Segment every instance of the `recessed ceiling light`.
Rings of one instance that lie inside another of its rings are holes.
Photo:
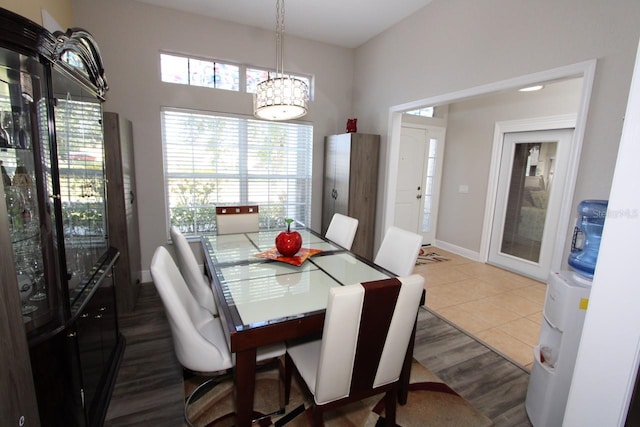
[[[543,89],[544,86],[542,85],[533,85],[535,86],[531,86],[519,89],[519,91],[525,92],[536,91]]]

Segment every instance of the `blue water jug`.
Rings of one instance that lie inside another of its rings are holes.
[[[596,263],[608,204],[608,200],[583,200],[578,206],[578,217],[572,241],[571,252],[568,259],[569,266],[579,274],[590,279],[593,278]]]

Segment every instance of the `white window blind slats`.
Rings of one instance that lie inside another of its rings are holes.
[[[215,231],[215,205],[258,204],[260,208],[260,223],[262,228],[285,227],[284,218],[293,218],[308,225],[310,219],[312,148],[313,127],[309,125],[265,122],[238,116],[224,116],[206,112],[187,111],[165,108],[162,112],[163,137],[168,216],[171,225],[177,225],[185,234],[196,234]]]

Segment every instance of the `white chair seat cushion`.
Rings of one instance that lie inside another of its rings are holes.
[[[312,341],[290,346],[287,347],[287,352],[293,361],[303,379],[314,396],[315,394],[317,372],[322,342],[320,339]]]
[[[196,354],[191,354],[191,359],[199,360],[201,368],[200,372],[210,372],[232,368],[234,364],[230,353],[227,346],[220,343],[227,343],[219,319],[211,317],[209,320],[198,325],[196,327],[201,336],[213,345],[204,347],[208,351],[204,352],[200,351]],[[210,364],[212,360],[216,360],[216,366]],[[213,356],[211,353],[215,353]]]
[[[257,362],[261,362],[261,361],[275,358],[284,355],[286,351],[286,345],[283,343],[277,343],[271,345],[259,347],[257,350],[257,354],[256,358]]]

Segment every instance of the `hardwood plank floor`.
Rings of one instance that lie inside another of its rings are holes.
[[[433,372],[480,411],[492,420],[496,426],[531,426],[525,411],[524,405],[529,377],[529,372],[458,329],[447,321],[426,309],[421,309],[419,314],[414,352],[414,358]]]
[[[127,344],[106,417],[105,426],[115,427],[136,426],[177,427],[186,425],[183,420],[184,393],[181,367],[175,355],[169,327],[161,301],[153,284],[147,283],[142,285],[134,311],[120,318],[119,327],[126,338]]]
[[[137,304],[132,313],[123,317],[120,322],[121,329],[127,340],[127,345],[105,422],[105,426],[116,427],[150,425],[157,427],[177,427],[186,425],[182,417],[184,393],[182,379],[182,370],[174,354],[169,328],[160,299],[153,284],[142,284]],[[524,409],[524,403],[529,373],[423,307],[419,314],[414,357],[436,374],[480,411],[493,420],[496,426],[531,426]]]

